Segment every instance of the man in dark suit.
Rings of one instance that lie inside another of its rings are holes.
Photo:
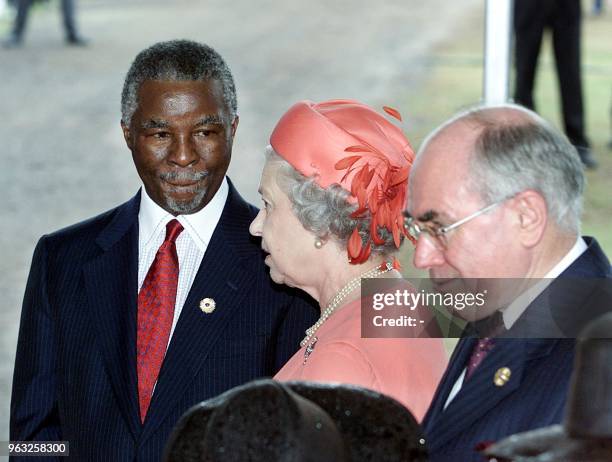
[[[549,278],[557,281],[561,278],[611,278],[610,264],[594,238],[579,236],[581,203],[584,181],[581,163],[575,150],[565,137],[534,113],[519,106],[509,105],[495,108],[478,108],[459,114],[436,130],[423,144],[411,171],[409,200],[410,228],[417,241],[414,258],[415,266],[427,270],[440,291],[449,291],[470,278]],[[574,341],[568,338],[535,338],[531,335],[527,338],[463,338],[459,341],[423,422],[432,462],[482,460],[476,449],[480,445],[518,432],[559,423],[562,418],[573,361]],[[473,325],[498,318],[503,332],[521,326],[526,316],[540,312],[535,308],[545,295],[541,287],[538,292],[529,292],[530,298],[519,303],[511,303],[498,315],[489,307],[471,313]]]
[[[584,117],[580,51],[581,35],[581,0],[514,0],[515,57],[516,75],[514,101],[534,110],[533,93],[538,59],[544,31],[549,28],[552,32],[552,37],[557,73],[559,81],[562,111],[566,134],[578,151],[584,165],[588,168],[596,168],[597,164],[586,136]]]
[[[212,48],[190,41],[174,41],[155,44],[138,55],[127,74],[122,95],[122,130],[144,187],[128,202],[99,216],[43,237],[36,247],[25,295],[17,351],[11,407],[11,440],[68,441],[73,460],[118,460],[159,461],[167,436],[181,415],[191,406],[254,378],[273,375],[296,351],[305,329],[317,319],[312,303],[271,283],[258,242],[250,238],[248,227],[258,211],[242,199],[226,175],[238,121],[234,80],[224,61]]]

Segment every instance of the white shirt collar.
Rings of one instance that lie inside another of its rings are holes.
[[[219,221],[229,193],[228,178],[224,178],[218,190],[208,204],[201,210],[193,214],[176,216],[176,219],[180,222],[201,251],[205,252],[208,244]],[[162,208],[149,197],[144,186],[141,189],[140,211],[138,216],[140,240],[145,246],[161,232],[169,221],[175,217]]]
[[[509,329],[518,319],[533,300],[549,285],[552,280],[556,278],[572,264],[588,247],[583,238],[578,236],[576,242],[566,255],[536,284],[519,296],[503,311],[502,315],[505,327]]]
[[[586,251],[588,247],[586,243],[583,238],[579,236],[576,241],[574,245],[566,255],[543,277],[549,279],[553,279],[558,277],[564,271],[577,259]]]

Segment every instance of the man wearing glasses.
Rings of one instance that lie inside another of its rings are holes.
[[[416,267],[428,270],[436,287],[443,292],[468,278],[511,278],[523,280],[534,278],[611,278],[610,263],[594,238],[579,236],[584,179],[580,157],[565,137],[533,112],[513,104],[501,107],[473,109],[455,116],[432,133],[423,144],[411,172],[407,227],[417,242],[413,261]],[[482,461],[476,447],[517,432],[559,423],[562,419],[574,353],[574,340],[558,338],[481,338],[465,337],[459,341],[424,421],[431,461]],[[538,293],[533,293],[527,303],[509,305],[502,312],[489,309],[473,312],[470,321],[478,322],[495,317],[503,331],[512,332],[513,327],[521,326],[535,309]]]

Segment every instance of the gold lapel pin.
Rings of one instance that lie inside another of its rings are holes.
[[[507,367],[502,367],[497,370],[494,376],[494,380],[493,381],[496,386],[501,387],[505,385],[510,379],[511,375],[511,370]]]
[[[216,306],[214,299],[210,298],[205,298],[200,301],[200,302],[199,306],[202,312],[209,314],[213,312],[215,310]]]

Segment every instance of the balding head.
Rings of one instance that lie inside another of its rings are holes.
[[[408,211],[421,229],[430,229],[429,235],[418,238],[414,261],[415,266],[429,270],[432,278],[443,281],[459,278],[508,278],[543,277],[576,241],[580,225],[581,198],[584,185],[582,166],[575,150],[565,137],[535,113],[519,106],[507,105],[499,107],[479,107],[460,113],[433,132],[421,146],[410,174]]]
[[[460,113],[439,127],[426,139],[417,155],[417,168],[413,169],[415,176],[419,169],[418,164],[422,163],[431,145],[445,143],[462,144],[467,148],[458,150],[450,147],[444,154],[444,159],[438,159],[437,164],[446,163],[464,175],[466,186],[480,194],[484,202],[493,203],[525,190],[537,191],[544,198],[550,218],[562,232],[572,235],[579,234],[584,184],[583,168],[577,152],[565,136],[534,112],[513,103],[496,107],[476,107]]]

